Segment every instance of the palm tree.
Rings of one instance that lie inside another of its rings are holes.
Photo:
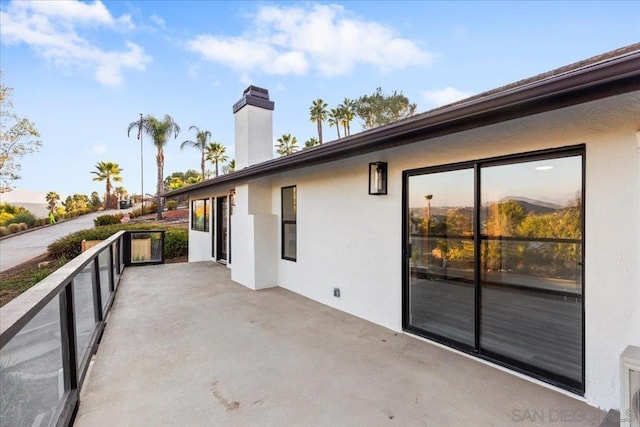
[[[340,137],[341,111],[338,109],[331,109],[328,114],[328,122],[330,127],[336,126],[337,131],[338,139],[340,139]]]
[[[205,148],[205,153],[206,159],[212,162],[215,166],[215,177],[219,176],[219,170],[218,165],[227,161],[228,157],[226,154],[226,147],[220,143],[216,142],[213,142],[208,144]]]
[[[322,129],[322,122],[327,119],[327,103],[320,98],[312,102],[312,106],[310,108],[310,118],[312,122],[316,122],[318,130],[318,134],[319,144],[323,144]]]
[[[344,127],[345,131],[345,136],[350,136],[350,122],[354,120],[356,107],[356,102],[348,98],[344,98],[343,103],[338,105],[338,109],[341,113],[341,121]]]
[[[150,136],[154,145],[156,146],[157,150],[156,160],[157,164],[157,196],[159,200],[157,214],[157,219],[162,219],[162,213],[164,208],[162,195],[163,191],[163,180],[164,158],[163,148],[166,145],[168,138],[173,134],[176,139],[180,131],[180,126],[175,122],[171,116],[166,113],[162,121],[152,115],[148,115],[144,118],[130,123],[128,127],[128,137],[132,129],[137,129],[139,134],[143,132]]]
[[[277,139],[278,144],[276,145],[277,149],[277,153],[281,156],[288,155],[294,153],[300,149],[297,145],[297,138],[293,137],[289,134],[283,134],[282,137]]]
[[[128,195],[128,191],[123,187],[121,186],[119,186],[115,188],[115,192],[118,196],[120,200],[124,200],[126,199]]]
[[[202,181],[206,180],[205,179],[205,147],[207,146],[208,140],[211,138],[212,134],[209,130],[201,131],[197,126],[193,125],[188,129],[191,130],[196,129],[196,141],[189,140],[185,140],[180,147],[182,150],[186,146],[190,146],[197,149],[201,151],[201,163]]]
[[[49,214],[54,214],[57,202],[61,199],[58,193],[51,191],[53,192],[48,192],[45,197],[46,197],[47,205],[49,212]]]
[[[235,171],[235,159],[231,159],[228,163],[228,164],[223,166],[222,168],[222,172],[223,174],[227,174]]]
[[[101,161],[96,164],[96,171],[92,171],[91,173],[97,176],[93,178],[93,181],[106,181],[106,193],[104,203],[105,209],[114,208],[110,202],[111,191],[112,187],[112,182],[121,182],[123,178],[119,177],[122,170],[117,163],[111,162],[105,162]]]
[[[311,138],[310,138],[306,141],[305,142],[305,149],[311,148],[315,146],[319,145],[319,141],[314,137]]]

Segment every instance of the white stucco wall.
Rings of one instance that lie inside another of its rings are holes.
[[[581,144],[586,144],[585,229],[585,311],[586,400],[592,405],[607,409],[619,407],[619,355],[628,344],[640,345],[640,279],[638,265],[640,257],[640,166],[636,133],[640,126],[640,101],[637,95],[619,97],[500,124],[395,149],[357,157],[286,174],[273,179],[272,212],[280,218],[280,188],[296,184],[298,205],[297,226],[297,262],[278,259],[278,284],[313,299],[397,331],[401,331],[402,261],[401,253],[402,229],[402,171],[417,168]],[[370,197],[367,193],[368,162],[385,160],[389,166],[389,195]],[[333,297],[333,287],[341,288],[341,298]]]
[[[256,268],[275,276],[276,284],[315,300],[397,331],[402,331],[402,172],[411,169],[582,144],[586,146],[585,224],[585,311],[586,400],[591,404],[606,409],[619,408],[619,355],[628,344],[640,345],[640,152],[636,133],[640,128],[640,95],[636,92],[578,106],[503,123],[418,143],[281,174],[266,178],[247,191],[246,205],[238,208],[239,217],[232,220],[233,258],[232,279],[257,284]],[[280,187],[297,185],[297,262],[280,259]],[[387,161],[389,169],[388,196],[370,196],[367,191],[368,162]],[[205,259],[211,255],[211,241],[190,232],[190,258],[198,259],[201,250]],[[254,214],[273,218],[260,223],[266,233],[256,232]],[[260,257],[256,250],[263,254],[276,248],[275,257]],[[333,287],[341,288],[341,298],[333,297]]]
[[[239,170],[245,167],[266,161],[273,157],[272,111],[251,105],[246,105],[234,114],[235,132],[235,151],[236,169]]]
[[[189,223],[189,243],[188,256],[189,262],[196,262],[213,260],[212,253],[212,244],[213,216],[213,211],[212,201],[210,196],[200,196],[189,199],[189,221],[191,221],[192,215],[192,205],[191,200],[208,199],[209,215],[209,231],[199,231],[191,229],[191,223]]]

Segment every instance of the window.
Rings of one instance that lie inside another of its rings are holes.
[[[583,148],[569,148],[405,172],[405,240],[407,244],[404,286],[405,297],[404,320],[405,329],[579,393],[584,392],[583,245]]]
[[[208,232],[209,230],[209,210],[208,199],[202,199],[200,200],[192,200],[191,205],[191,228],[192,230]]]
[[[296,187],[293,186],[281,188],[282,214],[281,212],[282,224],[282,259],[296,261],[296,239],[297,241],[296,228],[297,198]]]

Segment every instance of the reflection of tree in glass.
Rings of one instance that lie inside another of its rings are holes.
[[[578,193],[568,206],[548,213],[527,212],[518,202],[513,200],[488,206],[485,235],[495,237],[522,237],[522,240],[486,240],[483,244],[483,269],[488,270],[506,270],[538,276],[562,278],[574,278],[579,272],[578,265],[582,256],[582,242],[575,242],[582,237],[582,197]]]
[[[449,210],[444,217],[436,217],[431,223],[430,235],[438,236],[437,243],[437,258],[442,258],[442,265],[444,266],[446,261],[447,267],[468,268],[473,261],[473,256],[474,252],[473,241],[469,239],[472,235],[472,210],[461,208],[455,208]]]

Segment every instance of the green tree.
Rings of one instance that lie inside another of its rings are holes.
[[[215,177],[219,176],[219,165],[227,161],[228,157],[226,154],[226,147],[218,142],[212,142],[207,145],[205,149],[206,155],[206,159],[210,161],[215,167]]]
[[[199,182],[201,182],[201,176],[196,170],[190,169],[185,172],[175,172],[165,178],[164,183],[164,189],[176,189]]]
[[[344,98],[343,103],[338,105],[338,109],[340,118],[340,123],[344,126],[345,136],[350,136],[350,123],[354,120],[356,112],[356,102],[348,98]]]
[[[76,193],[72,196],[68,196],[63,203],[66,213],[72,216],[76,216],[85,213],[89,211],[90,201],[88,196],[83,194]]]
[[[13,89],[0,83],[0,194],[9,191],[13,188],[13,182],[21,178],[20,174],[21,166],[20,159],[27,155],[38,151],[41,146],[41,141],[38,139],[40,135],[35,126],[29,119],[20,117],[12,112],[13,106],[11,99]]]
[[[114,201],[112,197],[112,182],[121,182],[122,180],[120,174],[122,170],[117,163],[111,162],[105,162],[101,161],[96,164],[95,169],[97,170],[90,172],[96,176],[92,179],[97,182],[106,181],[106,188],[104,205],[105,209],[113,209],[118,207],[114,205]]]
[[[382,92],[382,88],[379,86],[373,94],[361,96],[356,102],[355,108],[355,112],[359,118],[363,120],[363,125],[364,129],[370,129],[391,123],[401,119],[409,117],[415,114],[416,104],[410,103],[409,99],[400,92],[394,91],[391,95],[387,95]]]
[[[342,138],[341,137],[340,132],[340,126],[342,122],[341,114],[342,114],[340,110],[336,108],[332,109],[330,109],[330,110],[327,117],[328,117],[328,123],[330,127],[336,126],[338,139]]]
[[[277,153],[281,156],[288,155],[296,152],[300,149],[297,145],[297,138],[293,137],[289,134],[284,134],[279,138],[277,140],[278,144],[276,145]]]
[[[90,196],[90,203],[91,207],[94,211],[98,210],[102,203],[102,199],[101,201],[98,191],[93,191]]]
[[[58,193],[51,191],[53,192],[48,192],[45,197],[46,198],[48,210],[50,214],[54,214],[57,203],[60,201],[60,197]]]
[[[165,114],[163,120],[158,119],[152,115],[148,115],[141,119],[130,123],[128,127],[128,137],[133,129],[137,129],[140,136],[143,132],[151,137],[153,143],[157,149],[156,161],[157,165],[157,183],[156,190],[159,203],[157,205],[157,219],[162,219],[162,213],[164,209],[162,196],[163,190],[164,151],[163,150],[169,139],[172,134],[176,139],[180,131],[180,127],[169,114]]]
[[[321,99],[313,100],[310,110],[310,117],[311,121],[317,123],[318,136],[319,144],[323,144],[322,123],[323,121],[327,120],[327,103]]]
[[[311,148],[315,146],[319,145],[319,141],[314,137],[311,138],[309,138],[306,142],[305,140],[305,144],[304,148],[306,149]]]
[[[203,182],[205,179],[205,149],[212,135],[210,131],[207,130],[201,131],[197,126],[193,125],[188,130],[196,130],[196,140],[186,140],[180,145],[181,149],[184,149],[184,147],[189,146],[200,150],[201,154],[201,178]]]

